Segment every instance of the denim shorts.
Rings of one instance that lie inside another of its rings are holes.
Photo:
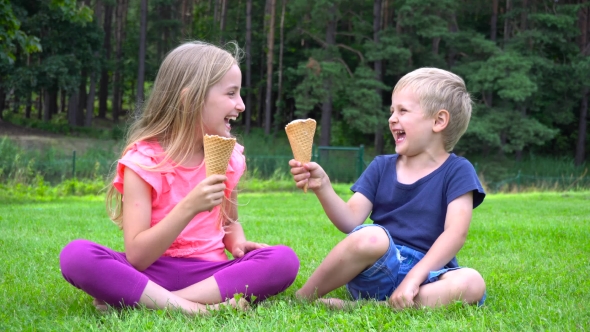
[[[364,299],[374,299],[380,301],[385,301],[401,283],[410,270],[426,255],[420,252],[402,245],[395,245],[388,231],[380,225],[372,224],[363,224],[355,228],[350,234],[359,230],[365,227],[380,227],[385,231],[389,239],[389,248],[385,254],[370,267],[363,271],[346,285],[348,291],[355,300]],[[445,268],[435,271],[431,271],[422,285],[438,281],[441,275],[449,271],[460,269],[461,267],[455,268]],[[482,298],[478,303],[478,306],[483,306],[486,296],[486,292]]]

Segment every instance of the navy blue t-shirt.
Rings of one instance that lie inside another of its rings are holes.
[[[426,253],[444,230],[445,221],[448,204],[465,193],[473,190],[473,209],[481,204],[485,196],[484,191],[473,166],[467,159],[451,154],[441,166],[431,173],[412,184],[402,184],[397,181],[396,168],[397,154],[377,156],[351,188],[351,191],[360,193],[373,203],[373,207],[370,218],[376,224],[384,226],[390,233],[396,245],[403,245],[422,252]],[[445,267],[450,268],[459,266],[454,257]]]

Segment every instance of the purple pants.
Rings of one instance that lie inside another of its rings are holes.
[[[127,261],[125,254],[86,240],[79,239],[71,242],[60,253],[60,265],[63,276],[68,282],[92,296],[115,307],[137,304],[149,280],[170,291],[176,291],[197,283],[213,275],[220,289],[222,299],[231,299],[236,294],[242,293],[249,301],[252,295],[256,295],[256,301],[262,300],[286,290],[295,280],[299,267],[299,260],[291,248],[280,245],[256,250],[248,253],[241,258],[227,261],[213,262],[190,258],[161,257],[145,270],[140,272]]]

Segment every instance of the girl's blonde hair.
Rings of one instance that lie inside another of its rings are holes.
[[[411,89],[418,97],[420,104],[424,111],[426,117],[434,117],[439,110],[444,109],[448,111],[450,115],[449,123],[443,132],[444,147],[447,152],[452,151],[454,147],[466,130],[470,120],[472,109],[472,100],[467,90],[463,79],[457,75],[448,71],[436,68],[420,68],[407,74],[400,79],[394,88],[393,93],[401,90],[407,88]]]
[[[203,140],[204,130],[202,122],[202,113],[208,92],[212,86],[219,82],[232,66],[239,63],[243,52],[235,42],[228,42],[224,49],[205,42],[197,41],[191,41],[183,44],[168,53],[161,65],[154,82],[152,90],[141,112],[135,118],[129,128],[125,146],[121,154],[123,156],[139,141],[147,141],[158,142],[165,152],[162,162],[152,167],[142,166],[146,169],[155,170],[172,160],[177,164],[181,164],[191,156],[203,150]],[[111,180],[106,199],[107,211],[110,217],[122,229],[122,196],[113,185]],[[227,198],[222,205],[222,214],[227,215]],[[112,174],[113,181],[117,174],[116,168]]]

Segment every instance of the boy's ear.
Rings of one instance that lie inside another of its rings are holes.
[[[441,132],[446,128],[448,124],[450,119],[450,115],[448,111],[444,109],[440,109],[435,115],[434,120],[433,131],[436,132]]]

